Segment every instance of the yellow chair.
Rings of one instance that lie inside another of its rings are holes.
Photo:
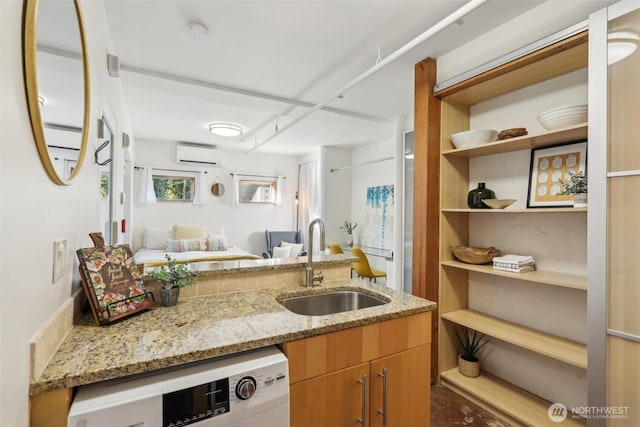
[[[386,272],[374,269],[371,268],[367,258],[363,251],[359,248],[355,247],[352,250],[352,254],[360,259],[360,261],[352,264],[353,269],[359,277],[364,277],[369,278],[370,282],[373,277],[375,283],[377,277],[386,277]]]
[[[329,246],[330,254],[342,254],[344,253],[342,249],[338,244],[332,243]]]

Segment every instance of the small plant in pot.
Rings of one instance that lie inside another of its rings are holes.
[[[484,335],[474,330],[472,335],[468,328],[464,327],[461,335],[456,327],[455,332],[462,351],[458,358],[458,366],[460,374],[470,377],[475,377],[479,376],[480,370],[480,364],[477,355],[480,350],[489,340],[482,341]]]
[[[161,283],[160,294],[163,305],[168,306],[176,305],[180,292],[180,288],[196,284],[196,274],[189,268],[188,264],[179,264],[167,254],[165,257],[168,263],[157,270],[149,272],[152,277]]]
[[[350,237],[350,241],[349,246],[353,247],[353,233],[354,229],[358,226],[358,223],[356,222],[351,221],[347,219],[346,221],[345,219],[344,225],[340,227],[340,228],[345,230],[349,236]]]
[[[573,207],[587,207],[587,199],[588,181],[587,176],[582,170],[577,173],[569,170],[569,179],[567,182],[561,181],[563,187],[560,194],[565,195],[573,194]]]

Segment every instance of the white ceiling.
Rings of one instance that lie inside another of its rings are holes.
[[[439,57],[485,32],[541,4],[544,0],[492,0],[473,11],[460,23],[450,26],[327,105],[340,111],[318,111],[287,129],[288,124],[311,106],[323,101],[374,65],[379,55],[383,59],[466,3],[460,0],[392,1],[291,0],[287,1],[104,0],[113,44],[121,65],[120,74],[136,140],[167,140],[212,144],[224,149],[250,150],[273,135],[277,124],[280,131],[276,137],[256,149],[260,152],[302,154],[322,145],[351,147],[380,140],[392,140],[393,119],[412,115],[413,106],[413,65],[428,56]],[[244,136],[229,139],[215,136],[208,132],[208,123],[218,121],[234,123],[244,127]],[[192,21],[208,27],[208,34],[200,40],[189,36],[187,26]]]

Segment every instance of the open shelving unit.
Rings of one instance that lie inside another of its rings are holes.
[[[559,425],[555,422],[548,417],[549,402],[525,390],[516,387],[490,374],[482,372],[480,376],[475,378],[469,378],[462,375],[454,368],[440,374],[443,384],[485,409],[514,424],[524,424],[538,427]],[[570,412],[561,425],[566,426],[586,426],[586,419],[574,417]]]
[[[498,339],[563,362],[585,369],[587,365],[587,356],[586,345],[578,343],[545,333],[469,309],[464,309],[442,314],[442,318],[459,325],[464,326]]]
[[[444,261],[440,264],[446,267],[460,269],[473,272],[498,276],[507,277],[511,279],[543,284],[563,287],[582,290],[586,291],[587,287],[587,280],[586,276],[573,275],[569,274],[536,270],[524,273],[515,273],[498,270],[493,269],[491,265],[479,265],[469,264],[453,260]]]
[[[587,67],[587,33],[584,31],[519,59],[435,93],[434,97],[440,100],[440,122],[432,125],[440,125],[440,146],[439,273],[438,371],[441,383],[500,416],[519,424],[536,426],[557,425],[549,417],[548,412],[551,402],[485,371],[477,378],[468,378],[459,374],[456,364],[458,349],[454,328],[459,325],[481,332],[487,336],[578,369],[587,369],[587,345],[472,309],[469,303],[469,278],[506,278],[533,286],[529,292],[565,292],[557,288],[564,288],[581,293],[587,293],[587,276],[540,270],[524,273],[513,273],[495,270],[489,265],[466,264],[455,259],[450,250],[450,245],[469,245],[475,233],[468,223],[477,215],[494,227],[504,218],[516,218],[511,215],[525,215],[551,227],[558,215],[580,215],[583,222],[587,212],[586,208],[541,208],[469,209],[464,205],[469,187],[469,161],[474,158],[546,147],[587,139],[588,125],[583,123],[556,130],[513,138],[461,149],[453,149],[449,139],[451,134],[469,129],[471,105]],[[586,420],[568,415],[565,425],[586,425]],[[506,283],[503,279],[496,286]]]

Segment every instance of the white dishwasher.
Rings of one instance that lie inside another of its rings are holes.
[[[68,419],[68,427],[179,427],[189,425],[193,427],[289,427],[289,387],[287,358],[275,347],[268,347],[189,366],[127,380],[113,381],[80,387],[71,406]]]

